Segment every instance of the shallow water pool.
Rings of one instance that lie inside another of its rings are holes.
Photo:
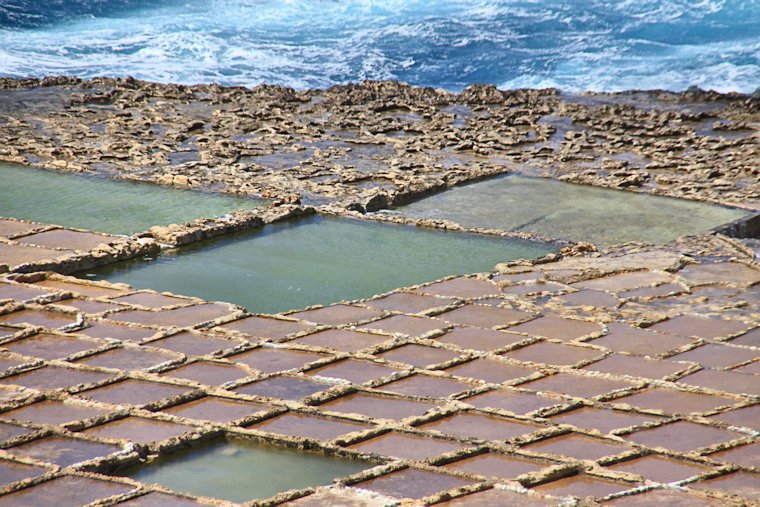
[[[186,222],[199,217],[220,216],[237,209],[249,209],[261,205],[263,201],[254,199],[157,186],[152,184],[122,181],[98,177],[64,173],[0,162],[0,216],[10,217],[116,234],[130,234],[143,231],[155,225]]]
[[[258,444],[240,439],[221,439],[170,454],[146,465],[124,470],[119,474],[146,483],[156,483],[176,491],[237,502],[266,498],[285,491],[329,484],[336,478],[347,476],[372,467],[371,463]]]
[[[262,229],[231,235],[165,252],[156,259],[127,261],[78,274],[136,286],[240,304],[253,312],[272,313],[343,300],[364,298],[399,287],[430,281],[444,276],[490,270],[499,262],[519,258],[536,258],[557,250],[554,245],[515,239],[428,229],[361,220],[315,217],[269,225]]]
[[[457,187],[398,209],[405,215],[420,218],[448,219],[468,227],[486,227],[515,231],[531,232],[543,237],[592,242],[603,247],[630,241],[664,243],[681,236],[703,232],[746,215],[746,211],[704,203],[644,194],[583,186],[546,179],[510,175]]]

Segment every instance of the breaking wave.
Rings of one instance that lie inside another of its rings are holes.
[[[553,86],[565,90],[684,89],[692,85],[720,91],[753,92],[760,84],[760,3],[755,0],[627,0],[621,1],[575,0],[424,1],[414,0],[121,0],[0,0],[0,76],[23,77],[63,74],[83,77],[128,75],[152,81],[189,83],[206,82],[249,86],[261,83],[278,83],[298,88],[319,87],[367,79],[395,79],[413,84],[459,90],[473,83],[492,83],[504,88]]]

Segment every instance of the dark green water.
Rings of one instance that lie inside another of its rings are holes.
[[[237,209],[253,208],[261,205],[262,201],[254,199],[163,187],[145,183],[135,183],[82,175],[62,173],[0,162],[0,216],[11,217],[116,234],[130,234],[143,231],[155,225],[186,222],[196,218],[220,216]]]
[[[420,218],[448,219],[468,227],[490,227],[513,231],[527,231],[546,237],[591,242],[603,246],[631,241],[666,243],[680,236],[704,232],[746,215],[746,211],[692,201],[584,186],[545,179],[516,176],[507,176],[461,186],[421,200],[398,209],[405,215]]]
[[[270,225],[261,230],[227,236],[166,252],[156,259],[128,261],[77,274],[131,284],[138,287],[237,303],[254,312],[273,313],[318,304],[327,304],[342,300],[364,298],[399,287],[430,281],[444,276],[490,270],[499,262],[511,259],[540,257],[557,249],[544,243],[419,228],[409,226],[348,219],[311,217],[306,219]]]
[[[214,441],[167,455],[147,465],[125,470],[119,474],[146,483],[156,483],[179,492],[211,497],[236,502],[243,502],[254,499],[263,499],[285,491],[329,484],[336,478],[347,476],[372,467],[371,463],[328,456],[285,448],[261,445],[238,439]]]

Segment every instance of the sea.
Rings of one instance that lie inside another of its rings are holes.
[[[53,75],[133,77],[149,81],[253,86],[262,83],[286,85],[297,89],[318,88],[364,80],[395,80],[457,92],[474,83],[493,84],[502,89],[555,87],[567,92],[643,89],[683,90],[692,87],[727,92],[752,93],[760,88],[760,0],[501,0],[495,1],[413,0],[0,0],[0,76],[21,78]]]

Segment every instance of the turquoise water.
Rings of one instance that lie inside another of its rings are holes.
[[[336,478],[347,476],[372,467],[371,463],[332,457],[285,448],[260,445],[237,439],[215,441],[170,454],[147,465],[125,471],[120,474],[145,483],[156,483],[179,492],[211,497],[236,502],[243,502],[254,499],[263,499],[285,491],[329,484]]]
[[[466,234],[357,220],[315,217],[270,225],[261,230],[227,236],[162,253],[158,259],[125,261],[78,274],[83,277],[95,274],[98,279],[127,283],[134,286],[240,304],[253,312],[272,313],[343,300],[364,298],[399,287],[430,281],[444,276],[490,270],[499,262],[517,258],[536,258],[555,250],[548,244],[478,235]]]
[[[0,162],[0,216],[12,217],[115,234],[129,234],[144,231],[152,226],[186,222],[196,218],[220,216],[233,210],[251,208],[261,205],[262,201],[245,198],[163,187],[150,184],[119,181],[103,178],[50,171]]]
[[[318,87],[366,79],[393,79],[457,91],[472,83],[492,83],[503,88],[556,86],[564,90],[683,89],[693,85],[724,91],[752,92],[760,83],[760,3],[756,0],[650,0],[628,1],[594,0],[339,0],[181,0],[6,0],[0,3],[0,75],[18,77],[66,74],[85,77],[130,75],[147,80],[190,83],[215,82],[232,85],[283,84],[299,88]]]
[[[457,187],[399,208],[400,213],[419,218],[448,219],[469,227],[491,227],[514,231],[528,231],[543,237],[587,241],[603,246],[632,241],[664,243],[685,235],[704,232],[746,215],[746,211],[698,202],[578,185],[545,179],[516,176],[506,176]]]

